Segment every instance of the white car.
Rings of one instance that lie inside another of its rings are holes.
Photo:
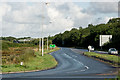
[[[115,48],[111,48],[108,50],[108,54],[118,54],[118,52]]]
[[[88,50],[89,52],[94,51],[94,47],[89,45],[88,48]]]

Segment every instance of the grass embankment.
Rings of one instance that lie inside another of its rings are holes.
[[[113,65],[114,65],[114,66],[119,64],[120,66],[120,57],[115,55],[103,54],[101,54],[93,52],[85,52],[84,55],[95,58],[101,60],[105,62],[107,62]]]
[[[21,67],[20,63],[14,64],[8,64],[2,65],[2,71],[3,73],[8,72],[22,72],[26,71],[39,70],[44,70],[56,67],[57,63],[57,62],[54,58],[54,57],[49,54],[46,54],[57,50],[60,48],[55,48],[57,49],[52,49],[48,51],[45,50],[44,56],[41,56],[41,53],[39,51],[35,51],[34,55],[35,53],[35,56],[33,57],[29,57],[31,58],[27,60],[29,61],[24,61],[23,59],[23,64]],[[29,56],[24,56],[27,57]]]

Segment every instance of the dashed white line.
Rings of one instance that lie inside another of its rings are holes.
[[[80,71],[86,71],[84,70],[86,69],[82,70]]]
[[[84,71],[88,69],[89,69],[89,67],[85,65],[81,62],[75,59],[68,55],[64,53],[68,58],[71,58],[75,61],[79,63],[85,67],[86,69],[80,71]],[[75,72],[77,72],[76,70]]]
[[[78,57],[74,55],[73,55],[73,57]]]
[[[73,72],[77,72],[79,71],[75,71]]]
[[[89,69],[89,67],[87,66],[84,67],[87,69]]]

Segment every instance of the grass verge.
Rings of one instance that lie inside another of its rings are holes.
[[[35,53],[36,57],[32,58],[27,62],[23,62],[23,63],[22,67],[19,62],[19,64],[12,64],[6,65],[2,65],[2,73],[5,73],[18,72],[30,71],[37,70],[44,70],[53,68],[57,66],[57,62],[54,57],[49,54],[46,54],[57,50],[59,50],[59,48],[55,48],[57,49],[48,50],[50,51],[45,51],[44,56],[41,56],[41,53],[37,51]]]
[[[115,55],[103,54],[101,54],[93,52],[86,52],[83,54],[89,57],[92,57],[98,59],[109,63],[113,65],[118,65],[119,64],[120,66],[120,57]]]

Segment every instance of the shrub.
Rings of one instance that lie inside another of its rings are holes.
[[[8,50],[9,47],[8,44],[3,42],[2,45],[2,50]]]
[[[34,52],[35,51],[29,48],[27,49],[26,49],[22,51],[22,55],[20,55],[21,61],[25,61],[24,62],[28,61],[34,57],[35,56]]]
[[[26,62],[33,58],[34,56],[35,58],[34,50],[33,50],[30,48],[20,48],[18,49],[16,50],[18,51],[14,50],[16,51],[3,51],[2,54],[4,54],[5,59],[2,59],[3,64],[15,64],[13,63],[17,64],[20,64],[20,62]],[[16,52],[19,51],[19,54],[17,53]]]

